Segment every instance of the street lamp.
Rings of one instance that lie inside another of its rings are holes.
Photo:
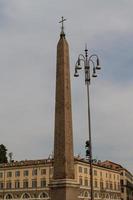
[[[89,156],[90,170],[90,177],[91,195],[91,200],[94,200],[93,187],[93,165],[92,148],[91,131],[91,127],[90,110],[90,101],[89,92],[89,88],[91,81],[91,76],[96,79],[97,75],[96,71],[101,69],[99,62],[99,60],[98,55],[94,54],[88,56],[88,50],[86,45],[85,50],[85,55],[81,54],[79,54],[78,59],[75,66],[75,70],[74,77],[79,77],[79,73],[78,73],[83,67],[85,74],[85,83],[87,87],[87,91],[88,107],[88,119],[89,137],[89,141],[87,141],[89,145],[89,153],[88,158]],[[82,64],[83,62],[83,66],[82,68]],[[91,70],[92,67],[92,72]]]

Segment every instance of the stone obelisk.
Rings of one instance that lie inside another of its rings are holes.
[[[70,73],[69,58],[69,49],[67,41],[65,37],[63,22],[66,20],[62,18],[62,27],[60,35],[60,38],[57,47],[57,58],[56,81],[56,87],[55,110],[55,122],[54,145],[54,168],[53,179],[50,185],[51,191],[51,199],[54,200],[77,200],[78,198],[78,190],[79,186],[76,182],[74,178],[74,166],[73,143],[72,120],[71,96],[71,94]]]

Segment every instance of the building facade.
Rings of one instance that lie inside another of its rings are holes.
[[[93,178],[94,194],[94,198],[97,199],[119,199],[121,198],[120,189],[120,172],[117,170],[110,169],[101,165],[100,163],[96,163],[98,164],[93,164]],[[82,160],[84,161],[79,160],[81,161],[75,161],[77,162],[76,166],[77,165],[76,169],[77,171],[77,175],[76,175],[78,183],[80,184],[80,198],[83,199],[90,199],[84,197],[90,197],[90,180],[89,169],[89,165],[86,161]]]
[[[110,168],[119,170],[120,172],[120,177],[121,193],[121,200],[133,200],[133,175],[126,169],[120,165],[116,163],[110,161],[106,161],[101,164],[103,165]]]
[[[50,192],[49,185],[53,177],[53,159],[45,159],[43,160],[28,160],[16,162],[12,162],[7,164],[0,165],[0,199],[50,199]],[[102,165],[102,163],[93,164],[93,170],[94,198],[97,199],[106,200],[113,199],[111,200],[121,199],[125,200],[128,198],[125,196],[123,196],[121,184],[122,183],[121,175],[122,177],[120,169],[115,169]],[[75,178],[75,182],[80,185],[80,189],[78,198],[82,200],[86,200],[90,199],[90,181],[89,168],[89,164],[85,159],[75,158],[74,164]]]

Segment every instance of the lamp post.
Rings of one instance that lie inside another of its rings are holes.
[[[89,141],[86,142],[86,145],[88,142],[89,149],[88,154],[90,166],[90,177],[91,195],[91,200],[94,200],[93,187],[93,164],[92,147],[91,130],[91,124],[90,107],[90,102],[89,87],[91,83],[91,77],[97,77],[96,71],[101,69],[100,65],[99,64],[99,60],[98,55],[94,54],[88,56],[88,50],[86,45],[85,50],[85,55],[81,54],[79,54],[78,59],[75,66],[75,72],[74,76],[77,77],[79,77],[79,73],[78,73],[82,68],[84,69],[85,75],[85,83],[87,87],[87,91],[88,107],[88,121],[89,137]],[[83,62],[83,67],[81,65]],[[92,67],[92,72],[91,70]]]

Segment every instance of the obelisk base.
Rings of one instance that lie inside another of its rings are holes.
[[[50,196],[52,200],[78,200],[79,192],[79,184],[77,184],[77,182],[71,179],[60,179],[58,180],[52,180],[51,184],[49,185],[50,187]]]

